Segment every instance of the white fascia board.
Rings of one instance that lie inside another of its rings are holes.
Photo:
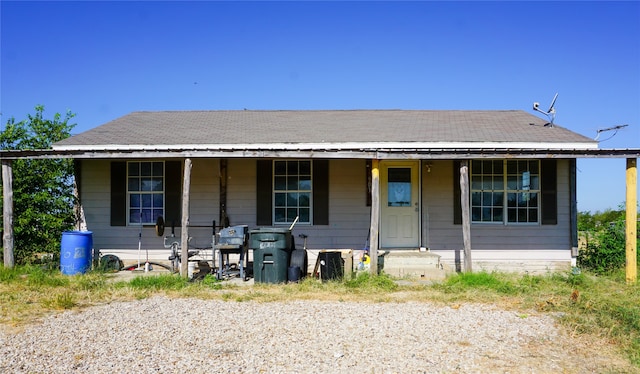
[[[577,150],[592,149],[598,149],[598,142],[560,143],[539,143],[517,142],[369,142],[365,143],[355,142],[346,143],[268,143],[258,144],[254,143],[246,144],[175,144],[171,145],[161,144],[156,145],[134,144],[120,145],[116,144],[110,145],[81,145],[53,146],[55,151],[94,151],[98,150],[129,151],[176,150],[186,149],[194,150],[323,150],[384,149],[507,149],[573,149]]]

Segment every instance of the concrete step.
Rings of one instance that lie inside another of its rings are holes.
[[[448,273],[439,261],[441,256],[427,251],[411,250],[391,250],[384,253],[383,260],[383,268],[384,272],[390,275],[401,278],[414,278],[434,280],[435,279],[444,279]]]

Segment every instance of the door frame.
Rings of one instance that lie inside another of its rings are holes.
[[[421,160],[381,160],[379,165],[381,177],[380,180],[380,200],[379,235],[380,249],[389,248],[420,248],[422,241],[422,172],[421,168],[422,164]],[[384,224],[386,207],[382,205],[389,203],[383,197],[388,196],[388,169],[395,167],[404,167],[411,167],[411,169],[416,171],[415,180],[412,175],[412,189],[415,188],[417,199],[417,213],[415,216],[416,221],[414,222],[416,235],[416,243],[409,246],[403,245],[388,245],[388,243],[383,244],[385,231],[387,228]]]

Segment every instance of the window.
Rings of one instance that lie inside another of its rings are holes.
[[[164,216],[164,162],[135,162],[127,162],[127,198],[128,220],[128,224],[154,224],[159,216]]]
[[[539,162],[536,160],[513,160],[507,162],[507,222],[537,223],[539,220],[539,203],[540,183]]]
[[[411,187],[411,168],[388,168],[388,184],[387,188],[388,194],[388,200],[387,205],[390,207],[411,207],[411,198],[412,194]]]
[[[292,223],[296,217],[299,217],[298,223],[311,223],[312,211],[311,201],[312,201],[312,161],[287,160],[289,161],[274,161],[273,168],[273,186],[274,212],[273,223],[280,224]]]
[[[539,197],[540,193],[540,165],[538,160],[490,160],[486,161],[472,161],[471,176],[471,222],[510,223],[539,223],[540,209]]]

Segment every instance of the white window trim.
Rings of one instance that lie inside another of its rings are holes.
[[[130,221],[130,214],[131,208],[130,204],[131,200],[130,198],[131,194],[149,194],[158,193],[158,191],[129,191],[129,167],[131,163],[148,163],[152,164],[158,162],[162,163],[163,167],[162,180],[163,189],[162,190],[162,212],[161,216],[165,218],[166,200],[166,165],[164,160],[131,160],[126,162],[126,220],[127,226],[140,226],[151,225],[155,224],[155,221],[149,222],[142,222],[138,223]]]
[[[540,159],[519,159],[516,161],[535,161],[538,165],[538,190],[527,190],[538,194],[537,209],[537,222],[508,222],[508,193],[518,193],[525,192],[522,190],[509,190],[507,182],[508,178],[507,162],[516,160],[501,159],[503,160],[471,160],[471,165],[473,162],[492,161],[503,161],[503,170],[502,174],[503,182],[503,200],[502,204],[503,212],[503,217],[502,221],[473,221],[471,215],[471,223],[478,226],[483,225],[495,226],[496,225],[508,226],[512,225],[523,226],[537,226],[541,225],[541,190],[541,182],[542,174]],[[474,174],[471,172],[472,168],[470,166],[469,181],[469,189],[470,193],[469,208],[472,209],[472,205],[471,194],[475,191],[485,191],[483,190],[474,190],[471,188],[472,184],[472,178]],[[500,191],[498,190],[490,190],[493,191]]]
[[[292,222],[276,222],[276,205],[275,199],[276,193],[285,193],[289,190],[276,190],[275,185],[276,171],[276,162],[303,161],[310,163],[310,167],[311,189],[307,191],[309,191],[309,222],[302,222],[298,221],[295,225],[309,226],[313,226],[313,195],[314,179],[313,160],[309,159],[287,159],[283,160],[279,159],[280,160],[273,160],[272,165],[272,169],[273,171],[271,184],[272,182],[272,221],[274,226],[291,226]],[[299,192],[301,191],[306,192],[306,190],[295,190]],[[298,172],[298,176],[300,175]]]

